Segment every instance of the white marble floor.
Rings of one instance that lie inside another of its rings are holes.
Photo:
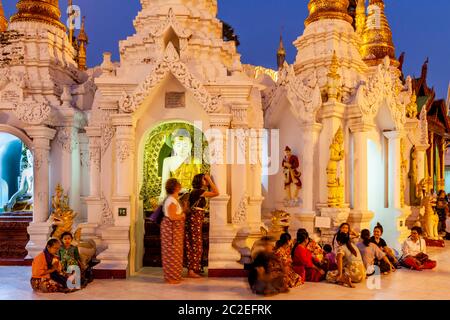
[[[378,286],[374,282],[357,284],[357,288],[352,289],[326,283],[308,283],[298,288],[293,289],[288,293],[269,298],[263,298],[253,295],[249,290],[245,279],[186,279],[182,284],[171,286],[163,283],[161,269],[146,269],[138,275],[125,280],[96,280],[85,289],[71,294],[37,294],[32,291],[29,284],[30,267],[0,267],[0,300],[16,300],[45,299],[62,300],[68,299],[75,300],[129,300],[155,300],[159,299],[172,300],[247,300],[251,299],[256,300],[262,299],[273,300],[362,300],[400,300],[404,299],[423,300],[450,300],[450,242],[447,242],[447,248],[430,248],[429,253],[432,258],[438,261],[438,266],[435,270],[419,272],[402,269],[389,276],[382,276]]]

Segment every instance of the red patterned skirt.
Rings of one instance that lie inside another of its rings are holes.
[[[205,214],[203,211],[194,211],[188,217],[186,221],[186,239],[185,244],[186,258],[186,262],[188,270],[192,270],[196,273],[200,273],[202,268],[203,242],[202,235],[202,231]]]
[[[164,217],[161,223],[161,238],[162,260],[164,275],[164,279],[167,281],[180,281],[182,277],[183,267],[183,250],[184,232],[185,226],[184,221],[173,221],[166,217]]]

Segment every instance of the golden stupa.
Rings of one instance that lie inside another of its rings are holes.
[[[11,17],[11,22],[22,21],[30,21],[41,22],[49,24],[59,28],[66,32],[66,27],[62,24],[60,20],[61,16],[58,0],[19,0],[16,6],[17,10],[18,10],[16,14]]]
[[[305,21],[305,27],[312,23],[316,21],[327,19],[332,19],[343,20],[352,23],[354,19],[348,14],[349,0],[310,0],[308,7],[309,11],[309,17]]]
[[[8,20],[6,19],[3,7],[2,1],[0,0],[0,32],[3,32],[7,30],[8,24]]]
[[[369,6],[377,6],[380,10],[371,10],[367,18],[366,25],[362,37],[363,37],[362,42],[361,51],[363,59],[369,66],[375,66],[381,63],[383,59],[388,55],[391,60],[392,65],[397,66],[400,64],[396,59],[395,54],[395,49],[392,36],[392,32],[391,30],[385,14],[385,5],[383,0],[369,0]]]

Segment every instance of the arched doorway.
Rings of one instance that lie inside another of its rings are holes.
[[[33,218],[33,202],[34,198],[33,189],[34,185],[33,172],[33,156],[28,144],[17,136],[8,132],[0,131],[0,265],[21,265],[26,263],[24,259],[27,255],[27,251],[25,247],[29,240],[27,229]]]
[[[163,184],[163,168],[164,160],[173,155],[172,136],[178,132],[187,132],[192,144],[191,156],[199,162],[198,168],[200,172],[205,173],[210,171],[208,155],[208,143],[206,138],[202,131],[189,122],[183,121],[166,121],[149,130],[143,137],[143,152],[138,154],[141,157],[142,165],[138,166],[141,177],[139,185],[139,200],[141,204],[140,208],[144,222],[143,259],[142,267],[161,267],[161,255],[160,232],[159,226],[151,221],[149,218],[151,214],[157,207],[161,198],[161,191]],[[204,248],[203,257],[203,264],[207,266],[209,242],[209,216],[207,213],[203,229]],[[186,189],[189,183],[182,183]]]

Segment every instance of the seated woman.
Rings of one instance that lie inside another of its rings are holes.
[[[253,293],[260,295],[268,296],[275,295],[279,293],[284,293],[289,291],[281,261],[271,252],[267,251],[260,251],[257,255],[252,263],[248,277],[248,282]]]
[[[437,265],[436,261],[430,260],[426,252],[426,242],[421,236],[423,232],[421,228],[416,226],[412,228],[410,237],[403,243],[402,250],[403,253],[402,264],[404,267],[409,268],[413,270],[421,271],[425,269],[434,269]]]
[[[332,247],[333,247],[333,251],[336,253],[339,246],[338,242],[337,241],[337,236],[340,232],[341,233],[349,235],[351,241],[354,242],[358,242],[356,241],[359,237],[359,234],[353,230],[351,228],[349,224],[347,223],[342,223],[339,228],[337,232],[333,238]]]
[[[292,250],[292,244],[291,237],[289,233],[285,233],[281,235],[280,240],[277,241],[274,253],[280,260],[283,266],[285,275],[285,280],[289,288],[296,287],[303,284],[303,279],[293,270],[292,263],[292,258],[291,254]]]
[[[374,229],[373,234],[373,235],[370,239],[370,241],[379,247],[387,256],[387,257],[391,263],[393,265],[397,268],[400,267],[396,256],[393,249],[389,248],[386,242],[381,236],[382,236],[384,231],[382,225],[378,222]]]
[[[34,291],[44,293],[67,292],[72,291],[67,288],[67,279],[61,272],[61,265],[58,258],[56,256],[60,248],[60,242],[56,239],[50,239],[47,243],[46,247],[43,252],[42,252],[35,257],[32,263],[32,271],[31,286]]]
[[[307,249],[309,238],[308,233],[300,229],[297,233],[297,238],[296,243],[292,251],[293,264],[293,268],[296,273],[305,281],[310,282],[318,282],[322,281],[325,277],[326,272],[318,266],[319,262],[313,258],[311,251]]]
[[[378,246],[371,242],[370,230],[365,229],[361,231],[361,237],[362,241],[357,244],[358,249],[359,249],[363,259],[364,265],[367,271],[367,276],[372,276],[375,272],[374,266],[378,265],[382,274],[387,274],[392,271],[393,272],[397,270],[391,263],[384,252]]]
[[[352,283],[358,283],[365,279],[366,273],[361,255],[357,247],[352,242],[348,233],[337,233],[336,240],[339,246],[336,255],[338,270],[328,272],[326,278],[328,282],[346,285],[352,288],[356,288]]]

